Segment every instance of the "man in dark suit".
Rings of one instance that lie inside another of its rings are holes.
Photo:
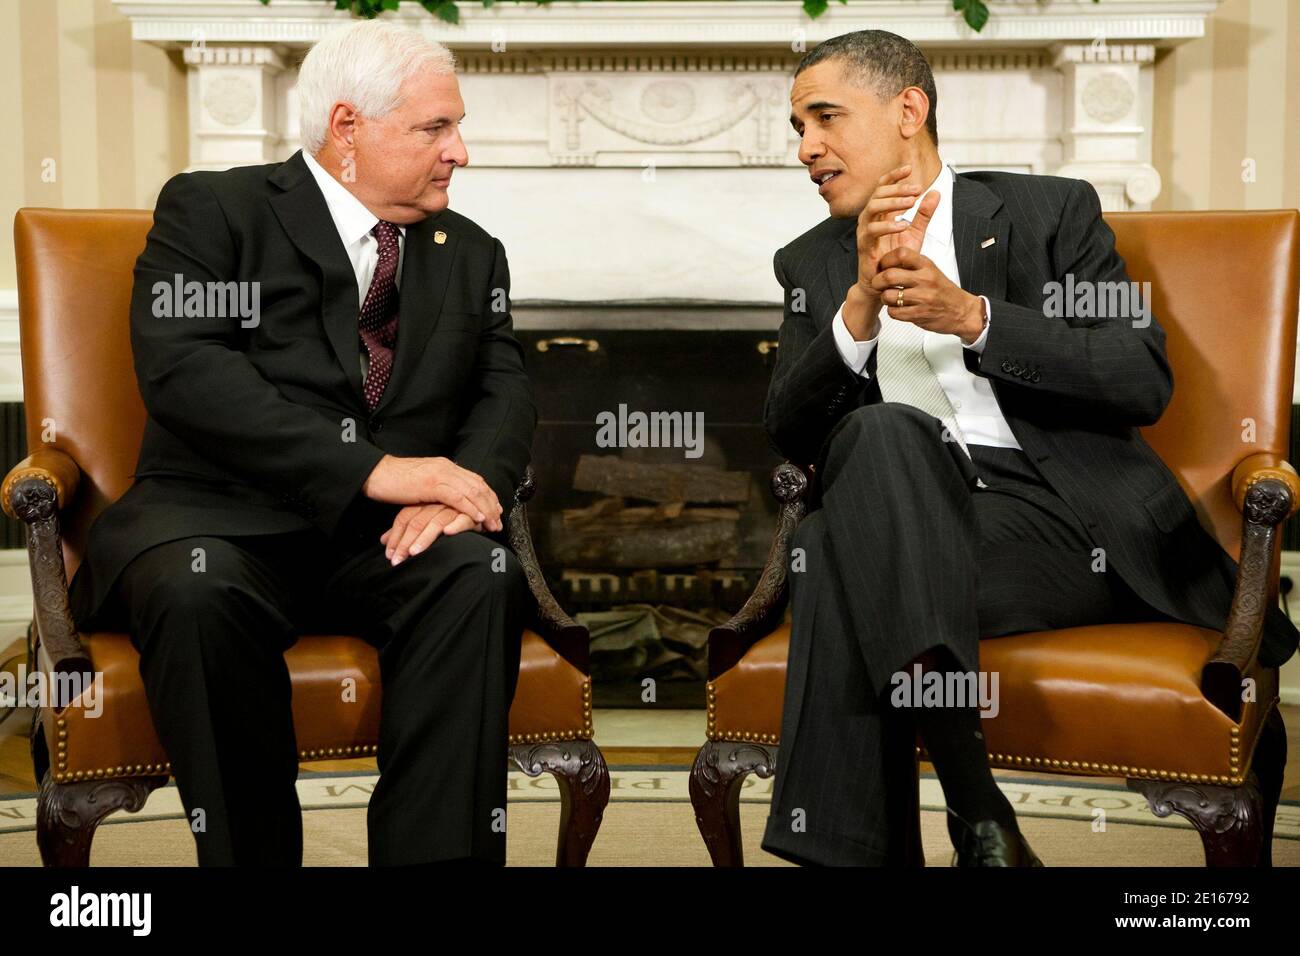
[[[1123,315],[1061,314],[1047,301],[1059,283],[1100,292],[1129,280],[1092,186],[1079,180],[992,172],[956,174],[939,160],[934,81],[927,61],[908,40],[883,31],[864,31],[828,40],[803,58],[791,89],[792,123],[801,137],[800,155],[832,216],[779,251],[773,265],[787,297],[779,351],[764,415],[770,437],[785,457],[815,467],[813,509],[797,531],[790,575],[794,617],[776,786],[763,847],[802,863],[887,864],[905,860],[914,805],[913,745],[919,728],[946,796],[949,829],[961,865],[1038,865],[990,771],[979,716],[990,702],[955,693],[919,708],[913,686],[976,687],[980,638],[1106,622],[1175,619],[1222,629],[1230,603],[1237,565],[1200,526],[1177,480],[1136,430],[1159,420],[1174,388],[1161,327],[1140,302]],[[1299,634],[1276,606],[1270,610],[1259,658],[1276,666],[1293,654]]]
[[[134,485],[96,521],[70,596],[79,627],[124,626],[138,648],[149,705],[195,836],[200,864],[301,864],[303,826],[295,787],[298,760],[284,651],[302,632],[359,633],[379,648],[382,683],[379,770],[367,817],[373,864],[423,864],[456,860],[504,863],[507,719],[518,671],[520,637],[529,600],[524,574],[503,540],[503,512],[528,461],[536,412],[508,307],[509,277],[504,247],[479,226],[446,208],[451,174],[468,160],[458,129],[464,110],[450,53],[415,32],[373,21],[342,28],[312,48],[300,73],[303,150],[281,164],[174,176],[159,195],[152,229],[136,267],[130,322],[135,369],[148,416]]]

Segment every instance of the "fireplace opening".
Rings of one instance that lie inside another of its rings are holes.
[[[763,402],[775,357],[779,311],[767,306],[582,306],[517,307],[514,318],[535,389],[539,418],[532,451],[539,490],[528,508],[539,559],[550,586],[565,609],[590,629],[593,700],[597,707],[704,707],[708,629],[727,620],[749,598],[770,548],[778,511],[767,482],[779,460],[762,427]]]

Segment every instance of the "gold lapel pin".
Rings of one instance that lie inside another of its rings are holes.
[[[996,240],[995,237],[989,237],[981,243],[981,248],[987,248],[995,244]]]
[[[434,240],[436,244],[445,244],[448,235],[442,231],[436,231],[434,235]]]

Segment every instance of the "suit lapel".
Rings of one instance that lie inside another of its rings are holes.
[[[360,373],[360,346],[358,329],[359,301],[356,277],[324,198],[299,152],[278,167],[269,179],[284,191],[270,200],[274,212],[294,245],[320,269],[322,276],[322,320],[327,337],[359,401],[363,401]]]
[[[284,191],[271,199],[271,206],[293,244],[319,267],[322,275],[322,320],[328,340],[348,378],[358,401],[364,403],[360,373],[359,300],[356,277],[324,198],[299,152],[278,167],[269,179]],[[399,294],[398,338],[392,375],[375,413],[382,411],[413,371],[439,316],[458,239],[454,231],[447,232],[444,244],[434,242],[439,216],[434,216],[406,227]]]
[[[1010,222],[1006,217],[995,217],[995,213],[1002,207],[1002,202],[993,192],[979,182],[958,175],[955,181],[953,203],[953,240],[962,288],[975,295],[984,295],[995,300],[1005,299],[1009,248]]]
[[[844,300],[850,287],[857,279],[856,235],[857,219],[849,219],[844,221],[844,229],[839,238],[837,247],[831,250],[826,262],[827,279],[831,292],[831,301],[837,308]],[[827,321],[835,314],[833,310]]]
[[[376,414],[384,409],[414,371],[439,318],[459,237],[455,231],[444,231],[444,243],[435,242],[440,216],[436,215],[406,227],[399,294],[398,331],[392,375],[376,410]]]

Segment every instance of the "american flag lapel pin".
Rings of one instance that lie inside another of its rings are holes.
[[[982,249],[987,248],[995,244],[996,240],[995,237],[989,237],[982,242],[980,248]]]

